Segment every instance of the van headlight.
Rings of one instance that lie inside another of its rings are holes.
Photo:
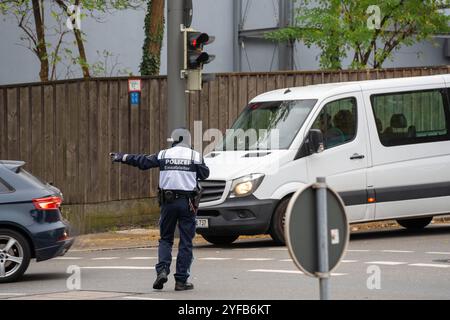
[[[263,180],[265,175],[263,174],[252,174],[233,180],[229,197],[232,198],[243,197],[251,195],[256,190]]]

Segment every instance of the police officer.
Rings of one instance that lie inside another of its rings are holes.
[[[175,229],[178,221],[180,238],[178,255],[176,260],[175,287],[176,291],[191,290],[195,287],[187,281],[190,275],[190,269],[193,259],[193,239],[195,235],[196,225],[195,217],[199,199],[195,199],[198,192],[198,180],[203,180],[209,177],[209,169],[205,164],[203,157],[197,152],[191,149],[189,132],[184,129],[177,129],[172,134],[172,148],[161,151],[157,154],[149,155],[135,155],[120,153],[111,153],[112,161],[130,165],[143,170],[160,167],[159,190],[159,200],[161,208],[160,224],[160,236],[158,252],[159,261],[156,266],[157,277],[153,285],[154,289],[161,290],[168,279],[172,258],[172,250]]]

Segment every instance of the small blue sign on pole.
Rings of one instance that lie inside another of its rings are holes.
[[[138,106],[140,103],[140,92],[130,92],[130,104],[133,106]]]

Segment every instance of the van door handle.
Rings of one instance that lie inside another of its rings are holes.
[[[365,158],[365,155],[361,155],[356,153],[354,155],[350,157],[350,160],[360,160]]]

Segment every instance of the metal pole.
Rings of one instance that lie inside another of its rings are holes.
[[[327,209],[327,198],[326,179],[321,177],[317,178],[316,200],[317,214],[317,220],[318,246],[319,251],[318,258],[319,279],[320,285],[320,300],[329,300],[329,270],[328,247],[328,232]]]
[[[167,62],[168,68],[168,112],[167,137],[169,137],[175,128],[186,127],[187,114],[185,90],[185,80],[181,78],[181,71],[184,67],[184,44],[183,33],[180,31],[183,24],[184,10],[184,0],[171,0],[166,2],[167,4],[168,30],[167,29],[168,34],[167,38],[168,44]]]
[[[288,41],[278,44],[279,55],[278,60],[279,58],[279,70],[293,70],[293,42]],[[278,28],[284,28],[292,24],[293,1],[289,0],[279,0],[279,21]]]
[[[234,37],[233,44],[234,42],[233,49],[233,56],[234,72],[240,72],[242,68],[242,58],[241,53],[242,55],[241,41],[240,32],[242,28],[242,0],[233,0],[233,13]]]

